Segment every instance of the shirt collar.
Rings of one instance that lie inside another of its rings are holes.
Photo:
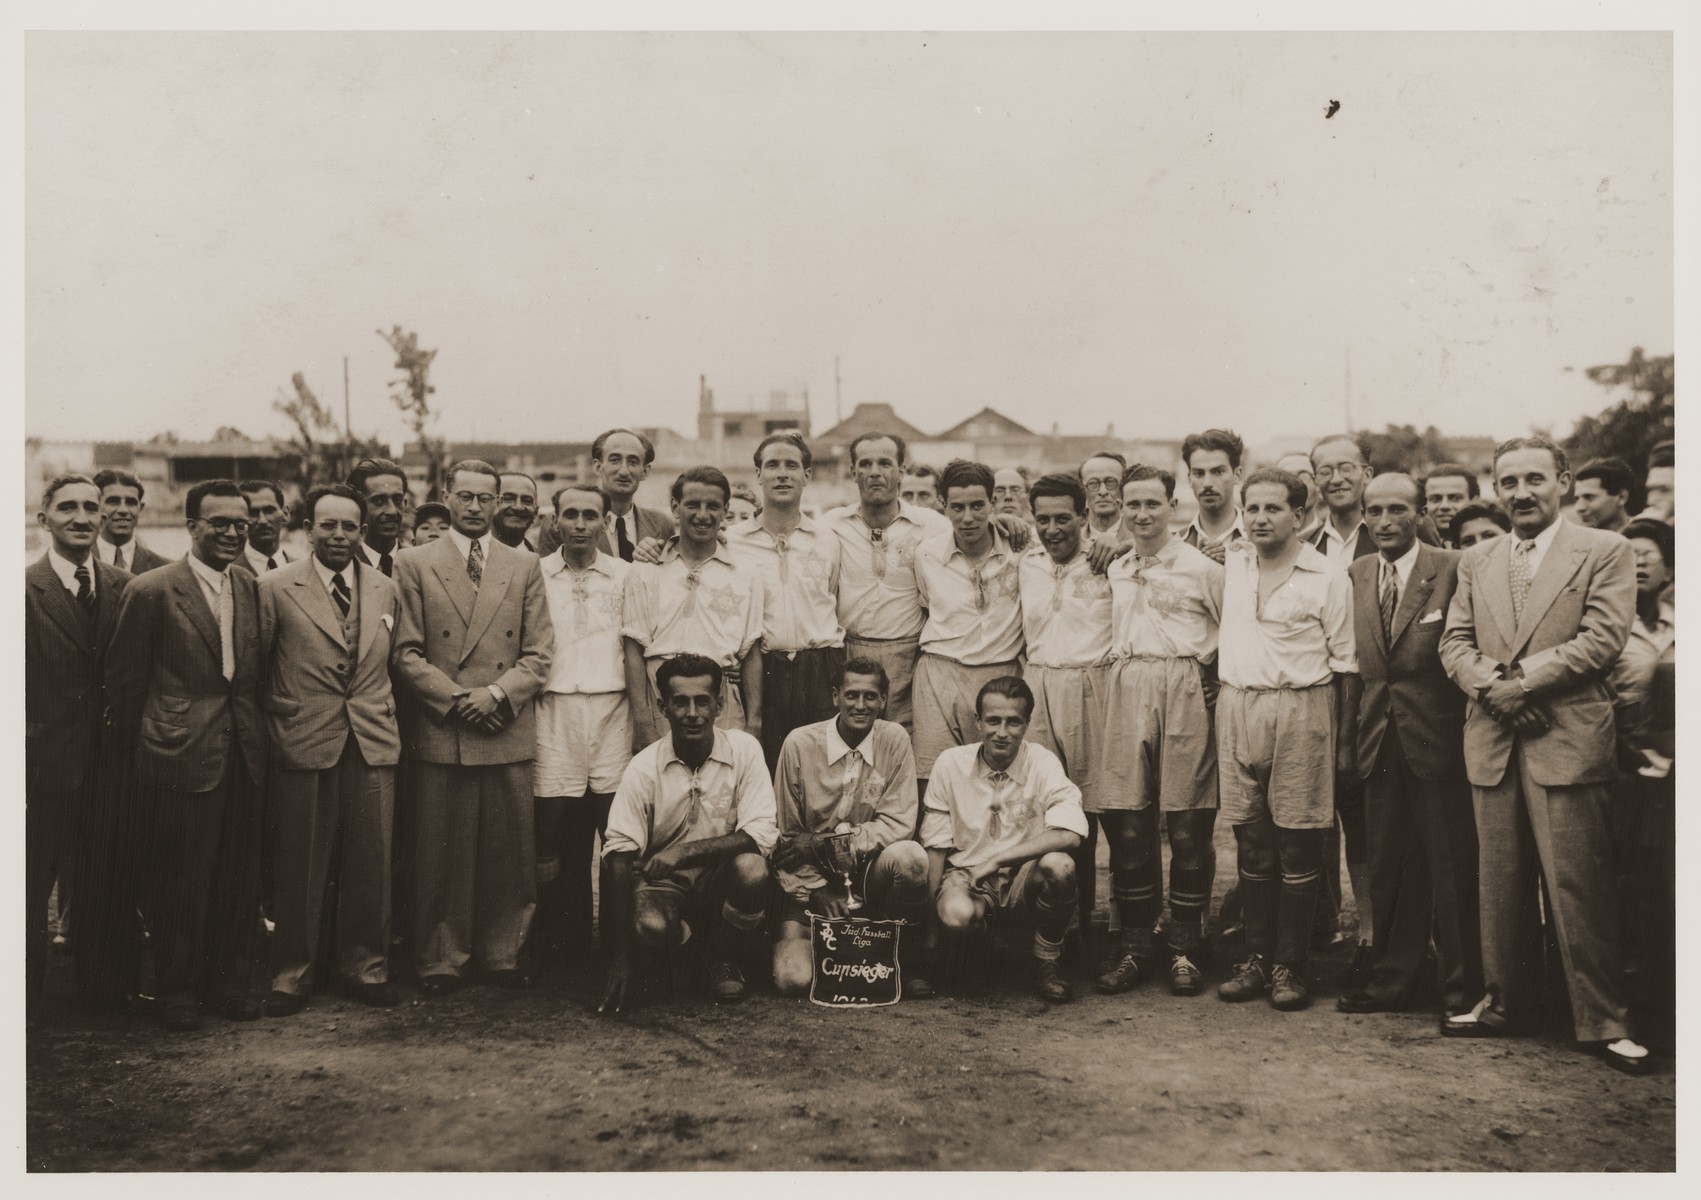
[[[672,562],[679,558],[680,535],[674,534],[667,539],[660,553],[660,562],[664,564]],[[714,550],[708,561],[717,560],[730,567],[734,565],[726,545],[717,540]]]
[[[463,560],[467,559],[470,555],[473,540],[455,529],[451,528],[446,535],[452,540]],[[477,539],[480,543],[481,555],[487,563],[490,557],[493,534],[488,531]]]
[[[1367,528],[1362,517],[1353,530],[1350,539],[1341,537],[1328,517],[1325,517],[1321,527],[1322,531],[1322,538],[1326,543],[1331,540],[1340,542],[1344,546],[1355,547],[1362,531]]]
[[[250,545],[245,545],[244,550],[249,563],[253,566],[257,575],[267,569],[266,565],[268,556],[262,554]],[[281,546],[270,557],[281,566],[288,561]]]
[[[57,553],[56,548],[50,544],[47,553],[49,564],[64,586],[74,594],[80,589],[75,577],[77,566]],[[92,555],[90,561],[86,565],[91,591],[95,588],[95,579],[94,560]]]
[[[114,564],[116,555],[120,548],[102,537],[97,537],[95,544],[95,553],[98,558],[109,565]],[[140,548],[139,539],[133,537],[131,541],[124,546],[127,567],[133,568],[135,556]]]
[[[845,743],[838,730],[836,717],[828,722],[826,760],[829,765],[837,765],[846,755],[854,752],[861,756],[870,768],[874,766],[874,753],[873,749],[874,733],[872,728],[855,749]]]
[[[1544,557],[1551,547],[1559,532],[1560,527],[1566,518],[1559,516],[1540,533],[1535,536],[1535,553]],[[1515,543],[1525,539],[1515,531],[1511,535]]]
[[[1391,565],[1395,571],[1400,589],[1404,589],[1411,575],[1418,557],[1420,543],[1414,539],[1412,546],[1399,558],[1393,561]],[[1388,563],[1387,559],[1379,554],[1379,559],[1384,563]]]
[[[222,590],[225,574],[210,567],[191,551],[186,556],[191,568],[201,581],[205,585],[216,593]]]
[[[541,569],[546,578],[564,573],[568,570],[563,550],[557,550],[540,560]],[[612,577],[613,570],[609,556],[597,550],[588,570]]]
[[[1210,542],[1216,540],[1231,540],[1238,539],[1245,540],[1241,510],[1236,506],[1234,519],[1226,533],[1219,538],[1214,538],[1203,529],[1200,519],[1197,515],[1189,524],[1188,531],[1195,533],[1200,542]]]
[[[706,761],[717,761],[729,766],[734,766],[729,740],[722,729],[716,727],[713,733],[713,744]],[[674,746],[671,729],[660,740],[659,767],[664,769],[671,763],[678,763],[685,767]]]
[[[1019,784],[1026,785],[1028,773],[1028,747],[1025,741],[1020,744],[1015,758],[1006,771],[1010,778]],[[970,773],[974,776],[989,778],[993,771],[984,758],[978,743]]]
[[[1003,533],[994,525],[992,537],[992,546],[986,557],[991,558],[1001,558],[1007,556],[1010,552],[1009,544]],[[948,561],[954,556],[968,557],[956,542],[955,532],[953,528],[948,535],[948,540],[950,548],[944,560]]]
[[[316,573],[328,591],[332,589],[332,581],[335,576],[341,576],[352,593],[356,578],[356,570],[353,560],[340,571],[333,571],[320,560],[317,555],[313,555],[311,559]]]
[[[1301,542],[1300,552],[1295,562],[1295,569],[1303,569],[1314,572],[1324,572],[1340,569],[1333,566],[1324,552],[1309,544]],[[1255,548],[1250,560],[1256,565],[1257,557]]]

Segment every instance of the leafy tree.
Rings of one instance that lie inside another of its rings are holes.
[[[293,395],[281,389],[273,404],[274,410],[289,419],[296,432],[287,442],[297,462],[297,476],[303,496],[320,482],[343,480],[359,458],[384,454],[386,448],[374,438],[347,439],[337,436],[341,431],[335,417],[310,388],[301,372],[292,374]]]
[[[1645,476],[1648,450],[1655,443],[1673,437],[1675,380],[1674,355],[1646,358],[1642,347],[1635,347],[1625,363],[1588,367],[1584,373],[1594,382],[1609,390],[1628,389],[1631,395],[1598,414],[1580,419],[1562,443],[1575,466],[1597,457],[1616,456],[1629,464],[1638,478]]]
[[[1403,472],[1421,476],[1431,465],[1448,460],[1451,456],[1442,434],[1432,424],[1421,431],[1412,425],[1390,425],[1379,433],[1363,433],[1359,436],[1367,445],[1369,461],[1377,473]]]
[[[395,367],[404,373],[402,377],[391,381],[391,398],[401,412],[408,418],[416,439],[427,459],[427,499],[440,500],[446,446],[442,438],[431,436],[429,430],[435,417],[428,398],[436,391],[429,381],[429,370],[437,351],[419,349],[417,333],[404,331],[398,324],[388,333],[377,331],[396,352]]]

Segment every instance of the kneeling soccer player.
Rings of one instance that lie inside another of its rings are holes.
[[[818,864],[820,843],[828,834],[850,833],[866,907],[857,915],[910,921],[920,934],[928,905],[928,855],[913,838],[916,784],[914,755],[909,736],[899,724],[881,719],[891,686],[884,668],[869,658],[846,661],[833,692],[836,718],[799,727],[787,736],[779,755],[775,784],[779,837],[771,858],[775,876],[785,894],[773,956],[774,984],[783,993],[797,995],[808,990],[812,975],[809,912],[831,917],[845,915],[847,898],[841,880],[824,873]],[[920,971],[905,971],[904,992],[915,998],[928,998],[934,991]]]
[[[940,927],[949,936],[959,936],[983,923],[994,910],[1011,916],[1027,910],[1034,922],[1035,994],[1054,1003],[1070,1000],[1074,991],[1058,969],[1063,939],[1076,915],[1077,881],[1072,853],[1089,832],[1078,787],[1070,781],[1055,754],[1023,741],[1034,706],[1033,692],[1018,677],[1006,676],[987,681],[976,695],[975,712],[980,742],[944,750],[937,760],[925,800],[921,833],[939,883],[935,908]]]
[[[743,731],[716,728],[724,679],[719,664],[698,654],[682,654],[661,664],[655,681],[670,733],[636,754],[628,765],[611,806],[603,852],[610,867],[608,890],[614,946],[606,989],[598,1011],[619,1011],[626,995],[633,940],[660,949],[681,943],[686,935],[683,911],[688,901],[715,893],[725,894],[718,920],[714,921],[711,984],[716,1001],[740,1000],[746,990],[735,952],[740,932],[760,927],[769,873],[765,857],[776,839],[774,795],[759,741]]]

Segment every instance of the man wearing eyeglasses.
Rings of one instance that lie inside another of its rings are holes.
[[[1199,510],[1181,538],[1220,565],[1224,562],[1226,547],[1246,539],[1243,523],[1235,497],[1243,472],[1244,443],[1234,431],[1226,429],[1209,429],[1201,433],[1189,434],[1183,443],[1182,456]]]
[[[900,483],[904,477],[906,446],[902,437],[872,431],[855,438],[847,449],[860,502],[828,511],[819,521],[840,543],[840,571],[837,594],[838,618],[846,633],[846,655],[872,659],[884,668],[891,682],[886,717],[909,730],[912,725],[912,682],[924,618],[915,581],[914,556],[916,545],[930,535],[948,532],[951,525],[934,509],[900,500]]]
[[[1087,514],[1084,533],[1093,542],[1120,545],[1129,540],[1124,525],[1119,483],[1127,467],[1126,459],[1122,454],[1106,450],[1096,453],[1082,462],[1078,473],[1086,494]]]
[[[446,995],[464,985],[475,961],[497,985],[511,989],[532,986],[520,958],[536,905],[532,788],[537,734],[532,700],[548,679],[555,637],[538,557],[504,546],[490,531],[501,483],[497,469],[476,459],[452,465],[444,484],[452,526],[447,536],[396,557],[396,577],[403,608],[396,666],[415,701],[412,732],[419,760],[413,767],[416,816],[416,953],[422,987],[428,996]]]
[[[259,1018],[262,1007],[251,994],[249,975],[258,929],[261,863],[261,798],[266,766],[266,738],[261,715],[262,663],[255,575],[229,567],[242,554],[251,525],[249,502],[233,480],[211,480],[192,486],[184,502],[191,549],[185,560],[135,578],[126,588],[104,677],[117,741],[130,760],[135,804],[150,828],[141,892],[155,956],[159,1021],[170,1030],[196,1029],[203,1004],[230,1020]]]
[[[494,536],[506,546],[535,553],[534,543],[526,536],[538,515],[536,482],[527,473],[502,473],[500,477],[500,491],[492,526]]]
[[[993,492],[994,510],[1000,516],[1031,524],[1031,513],[1028,502],[1028,495],[1030,480],[1027,468],[1022,466],[999,467],[994,473],[994,488]]]
[[[272,871],[272,990],[265,1007],[267,1016],[289,1016],[305,1008],[317,958],[334,953],[337,976],[352,997],[370,1006],[391,1007],[399,1000],[388,979],[392,834],[400,743],[388,666],[401,614],[396,584],[354,558],[366,526],[364,501],[351,487],[335,484],[316,488],[306,498],[311,557],[263,574],[259,594],[262,650],[268,665],[263,699],[272,748],[267,809]],[[336,879],[335,946],[320,947],[322,905],[330,879]]]
[[[932,536],[915,548],[914,565],[918,596],[927,616],[920,635],[914,686],[915,741],[918,781],[923,791],[935,760],[944,750],[971,742],[976,729],[976,695],[988,680],[1021,674],[1019,660],[1024,647],[1018,567],[1019,553],[995,522],[992,506],[993,472],[983,464],[958,460],[946,466],[941,478],[951,532]]]

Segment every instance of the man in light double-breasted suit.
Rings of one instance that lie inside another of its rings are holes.
[[[532,781],[536,733],[531,701],[549,677],[554,635],[538,556],[502,545],[490,532],[500,484],[496,468],[470,459],[449,469],[445,486],[452,530],[438,541],[402,552],[395,561],[402,613],[396,668],[416,700],[413,733],[419,759],[413,798],[416,808],[416,950],[422,987],[429,996],[452,992],[464,982],[473,959],[502,987],[530,986],[519,957],[536,908]]]
[[[315,489],[306,499],[311,557],[262,574],[259,589],[262,647],[268,664],[263,699],[271,745],[267,827],[273,861],[272,993],[265,1006],[268,1016],[287,1016],[303,1008],[320,946],[322,905],[329,877],[337,878],[334,955],[338,973],[356,999],[385,1008],[398,1002],[388,979],[391,842],[400,741],[388,667],[401,613],[396,585],[376,569],[358,564],[354,553],[365,528],[365,500],[351,488],[340,484]]]
[[[1355,634],[1362,692],[1358,707],[1357,774],[1365,789],[1374,919],[1372,967],[1364,988],[1345,991],[1336,1004],[1344,1012],[1399,1011],[1408,1006],[1422,981],[1421,973],[1432,938],[1436,948],[1444,1012],[1451,1016],[1468,1011],[1482,995],[1478,920],[1476,829],[1463,752],[1464,698],[1443,669],[1438,649],[1457,580],[1458,553],[1426,546],[1417,536],[1425,505],[1419,484],[1407,474],[1374,476],[1364,493],[1364,520],[1379,553],[1355,559],[1348,570],[1353,585]]]
[[[1571,483],[1563,451],[1544,436],[1508,440],[1495,451],[1495,487],[1514,524],[1512,534],[1464,552],[1440,650],[1447,673],[1468,696],[1465,749],[1479,836],[1481,924],[1486,998],[1475,1016],[1495,1034],[1529,1025],[1537,987],[1536,870],[1545,878],[1578,1041],[1595,1045],[1611,1065],[1634,1073],[1647,1069],[1646,1050],[1629,1039],[1621,979],[1608,817],[1615,766],[1613,694],[1606,677],[1626,642],[1636,596],[1630,545],[1618,534],[1584,528],[1560,519],[1560,505]]]

